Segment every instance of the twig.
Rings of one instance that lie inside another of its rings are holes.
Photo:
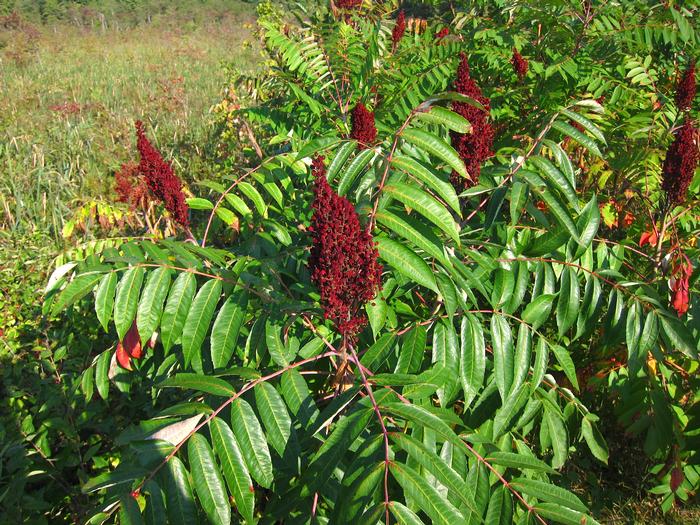
[[[388,432],[385,425],[381,412],[375,398],[371,387],[367,379],[364,368],[361,364],[357,355],[352,345],[347,345],[360,373],[364,387],[367,392],[380,425],[384,441],[385,458],[384,475],[384,494],[385,516],[386,525],[390,524],[389,511],[389,503],[390,503],[388,487],[388,480],[390,457],[390,449]]]

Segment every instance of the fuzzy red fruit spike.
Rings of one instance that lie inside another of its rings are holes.
[[[350,138],[357,140],[360,145],[360,149],[364,149],[370,145],[375,141],[377,134],[374,113],[369,111],[360,101],[354,108],[351,115],[351,131]]]
[[[513,54],[511,62],[513,66],[515,72],[521,81],[526,75],[528,71],[528,61],[516,50],[518,49],[513,49]]]
[[[145,179],[149,189],[164,205],[176,222],[185,227],[189,225],[188,213],[189,209],[182,188],[182,182],[174,173],[172,167],[153,146],[145,135],[143,123],[137,120],[136,124],[137,136],[137,145],[141,158],[138,168],[140,173]]]
[[[122,164],[120,169],[115,174],[115,190],[118,196],[118,201],[135,206],[139,205],[144,206],[149,201],[148,188],[144,180],[139,177],[139,165],[135,163]]]
[[[490,100],[482,94],[481,90],[471,77],[467,55],[461,52],[461,59],[458,68],[454,88],[460,94],[471,97],[481,103],[484,109],[478,108],[468,103],[458,102],[453,103],[453,110],[468,120],[472,126],[472,133],[462,134],[455,132],[451,132],[452,145],[465,163],[470,179],[466,179],[455,172],[452,175],[451,180],[456,189],[461,192],[477,183],[480,175],[481,167],[484,161],[493,155],[494,130],[488,121],[490,106]]]
[[[347,199],[336,194],[326,180],[323,156],[313,160],[312,171],[315,177],[313,211],[311,230],[313,237],[313,242],[309,264],[312,279],[319,290],[325,317],[333,321],[339,333],[347,337],[353,337],[360,331],[367,321],[362,312],[363,305],[374,298],[381,285],[382,266],[377,262],[378,254],[371,235],[361,227],[358,216],[353,206]]]
[[[678,84],[675,96],[675,101],[678,109],[682,111],[689,110],[692,106],[696,93],[695,62],[691,62],[685,72]]]
[[[451,33],[449,27],[443,27],[441,30],[436,33],[435,34],[435,39],[438,43],[439,42]]]
[[[698,132],[690,118],[686,118],[685,122],[675,133],[675,139],[669,148],[663,165],[662,176],[662,187],[666,194],[670,204],[676,205],[684,202],[698,164],[699,157],[697,140]]]
[[[392,41],[394,46],[396,46],[402,38],[405,32],[406,26],[405,12],[401,9],[397,17],[396,23],[393,29],[392,34]]]

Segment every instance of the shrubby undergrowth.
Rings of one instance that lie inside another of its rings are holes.
[[[165,239],[119,238],[93,246],[58,267],[47,286],[46,314],[92,303],[100,325],[115,341],[82,373],[81,389],[87,398],[133,400],[141,415],[114,439],[121,455],[115,468],[81,483],[94,508],[90,522],[153,523],[233,522],[288,523],[596,523],[586,499],[578,496],[561,476],[573,456],[605,464],[611,459],[595,410],[611,411],[626,435],[639,437],[650,463],[651,486],[665,511],[693,497],[700,481],[697,465],[697,260],[698,142],[692,65],[698,49],[692,19],[698,7],[646,9],[646,3],[629,1],[604,6],[474,2],[467,11],[415,10],[408,4],[338,1],[286,14],[265,3],[259,8],[259,35],[267,47],[267,72],[255,78],[235,77],[236,103],[220,107],[224,140],[248,140],[250,169],[223,162],[218,178],[204,180],[185,201],[175,174],[138,127],[141,161],[132,176],[146,185],[163,221],[178,234]]]

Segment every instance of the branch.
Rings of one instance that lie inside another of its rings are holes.
[[[290,364],[277,371],[246,383],[237,393],[230,397],[216,409],[203,421],[194,428],[183,440],[179,442],[160,464],[138,485],[134,492],[139,494],[145,484],[153,478],[177,453],[194,434],[207,424],[223,410],[243,394],[253,388],[257,385],[275,378],[290,370],[335,354],[337,353],[329,351],[319,355]]]
[[[383,418],[364,370],[352,345],[347,345],[350,351],[360,373],[364,387],[367,392],[378,420],[383,434],[385,455],[384,480],[384,495],[385,517],[386,525],[390,524],[389,513],[389,503],[390,503],[388,487],[388,480],[390,457],[390,449],[388,433]]]

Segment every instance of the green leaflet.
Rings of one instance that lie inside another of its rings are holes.
[[[229,297],[220,309],[213,324],[210,339],[210,348],[212,361],[214,368],[222,368],[228,365],[236,347],[241,327],[245,318],[248,299],[247,293],[246,292],[235,293]]]
[[[433,232],[426,228],[419,229],[420,226],[412,224],[403,217],[388,211],[383,210],[377,212],[376,216],[377,222],[415,245],[447,267],[451,266],[444,254],[442,248],[442,244],[438,237]]]
[[[579,209],[578,201],[578,197],[574,188],[569,179],[563,174],[547,159],[539,156],[534,156],[529,159],[552,184],[566,199],[569,204],[575,209]]]
[[[404,171],[422,182],[431,189],[455,211],[459,215],[461,215],[461,211],[458,197],[454,188],[449,182],[444,180],[430,168],[410,157],[399,155],[395,155],[392,159],[392,165]]]
[[[129,495],[125,495],[120,498],[119,521],[120,525],[139,525],[143,523],[140,509],[135,499]]]
[[[590,516],[578,511],[553,503],[541,503],[534,506],[534,511],[544,518],[553,520],[564,525],[580,525],[584,523],[587,525],[599,525],[599,523]]]
[[[266,381],[255,386],[254,390],[256,403],[262,421],[267,432],[268,440],[280,457],[284,457],[287,444],[293,432],[292,423],[283,400],[281,396],[273,386]]]
[[[173,387],[196,390],[214,395],[228,397],[235,395],[238,392],[226,381],[216,377],[192,373],[179,373],[165,380],[158,385],[161,388]]]
[[[52,314],[56,315],[69,306],[73,304],[89,293],[101,279],[103,275],[96,273],[90,273],[77,276],[71,281],[59,295],[52,308]]]
[[[424,131],[416,129],[409,128],[402,131],[402,137],[409,142],[416,146],[433,155],[446,163],[454,170],[462,176],[468,178],[469,176],[464,165],[457,152],[448,144],[438,137]]]
[[[495,380],[502,400],[505,401],[512,384],[514,373],[514,364],[513,345],[511,329],[504,317],[498,314],[494,314],[491,318],[491,340],[493,349],[493,353]]]
[[[444,485],[462,504],[467,506],[470,510],[477,511],[472,492],[469,487],[458,473],[454,470],[439,456],[435,453],[431,451],[422,443],[409,435],[401,433],[392,433],[391,436],[392,441],[404,450],[420,464],[425,469],[432,473],[438,481]]]
[[[466,407],[470,407],[471,403],[475,399],[483,384],[485,375],[486,361],[486,353],[484,335],[481,324],[478,319],[471,314],[466,314],[462,319],[461,323],[460,340],[460,376],[464,393],[464,402]]]
[[[112,317],[116,286],[118,280],[116,272],[109,272],[102,277],[95,294],[95,309],[98,319],[106,332],[109,330],[109,322]]]
[[[358,144],[355,140],[351,140],[344,143],[339,147],[329,165],[326,174],[328,181],[333,181],[347,160],[356,149]]]
[[[141,339],[142,344],[145,344],[156,330],[160,322],[164,304],[171,282],[171,270],[161,267],[150,273],[146,281],[138,306],[136,319],[138,331]]]
[[[550,344],[550,348],[554,354],[557,361],[562,368],[567,378],[577,391],[579,388],[576,373],[575,366],[568,350],[557,344]]]
[[[355,411],[339,420],[331,433],[325,440],[318,451],[313,457],[307,469],[302,476],[302,496],[309,496],[321,487],[347,452],[350,446],[365,428],[371,418],[375,415],[371,409],[363,408]]]
[[[213,452],[206,438],[200,434],[196,433],[188,440],[188,455],[194,488],[205,512],[212,523],[230,525],[231,517],[230,507],[222,476],[215,462]]]
[[[398,373],[411,373],[418,372],[424,357],[425,347],[427,340],[427,331],[425,327],[417,324],[413,329],[403,336],[399,357],[395,372]]]
[[[194,499],[188,473],[179,457],[174,457],[167,463],[165,492],[166,498],[166,506],[168,514],[168,521],[174,525],[190,525],[198,522],[197,517],[197,510],[194,503]]]
[[[556,469],[561,468],[564,464],[568,455],[568,434],[561,415],[556,413],[549,405],[544,403],[544,418],[552,445],[554,456],[552,460],[552,467]]]
[[[144,276],[145,271],[143,267],[132,267],[126,271],[117,285],[114,306],[114,321],[119,339],[123,340],[127,332],[131,327],[136,315],[140,291]]]
[[[396,463],[390,463],[390,469],[391,473],[403,489],[406,494],[417,502],[422,510],[431,518],[434,524],[449,525],[464,522],[464,517],[456,507],[455,507],[445,498],[417,472],[409,466]]]
[[[537,297],[529,303],[522,313],[522,320],[531,325],[533,330],[535,330],[544,323],[549,316],[554,301],[555,295],[551,294],[545,294]]]
[[[403,274],[411,280],[438,293],[439,291],[433,273],[430,268],[423,259],[404,245],[384,236],[380,236],[375,239],[380,257],[398,271]]]
[[[448,235],[459,245],[459,227],[447,209],[434,198],[417,187],[402,183],[396,182],[385,185],[383,191],[386,193],[422,215]]]
[[[580,292],[578,279],[575,269],[567,266],[562,270],[560,291],[557,304],[556,313],[556,318],[560,337],[565,334],[574,323],[578,315],[580,298]]]
[[[602,158],[602,154],[594,140],[587,136],[583,133],[569,124],[560,120],[556,120],[552,125],[553,128],[570,137],[588,149],[592,153],[598,157]]]
[[[502,268],[498,268],[494,271],[493,284],[494,282],[491,297],[491,303],[494,309],[497,309],[509,301],[514,291],[515,279],[513,270]]]
[[[215,452],[221,463],[223,474],[228,488],[234,499],[236,508],[248,523],[254,523],[254,508],[255,504],[253,486],[244,461],[241,449],[231,429],[224,421],[217,417],[210,421],[210,430]]]
[[[248,470],[256,481],[265,488],[269,488],[273,481],[273,469],[270,453],[264,433],[256,415],[251,406],[243,399],[238,398],[231,405],[231,426],[235,435],[245,461]]]
[[[182,345],[184,356],[185,366],[191,365],[197,372],[202,373],[202,356],[200,350],[206,335],[215,310],[220,298],[222,289],[221,281],[217,279],[210,279],[201,288],[193,300],[185,321],[182,333]]]
[[[495,451],[488,454],[488,455],[485,459],[493,464],[507,467],[515,469],[525,469],[546,472],[552,474],[557,472],[544,462],[534,457],[527,456],[520,453],[497,451]]]
[[[513,503],[511,493],[503,485],[498,485],[490,496],[485,521],[487,525],[509,525],[513,523]]]
[[[365,149],[356,155],[354,159],[345,167],[340,174],[337,189],[337,193],[342,196],[351,188],[353,183],[357,177],[372,160],[376,153],[373,149]]]
[[[580,512],[584,512],[587,510],[585,505],[581,502],[579,498],[572,493],[564,489],[553,484],[537,480],[524,478],[517,478],[510,481],[513,488],[519,491],[537,498],[541,501],[555,503]]]
[[[400,525],[425,525],[416,514],[407,507],[402,504],[398,502],[391,502],[389,506],[390,510],[392,514]]]
[[[532,331],[527,325],[521,323],[518,328],[518,335],[516,345],[514,360],[514,372],[513,381],[509,395],[519,388],[524,383],[530,369],[530,363],[532,343]]]
[[[418,112],[416,116],[419,120],[444,126],[456,132],[464,134],[472,132],[472,127],[468,120],[456,113],[441,106],[433,106],[426,112]]]
[[[180,336],[193,298],[196,291],[196,280],[194,274],[187,272],[183,272],[176,279],[171,288],[161,319],[161,340],[166,353]]]
[[[254,186],[247,182],[241,180],[237,187],[254,205],[258,214],[263,217],[267,217],[267,206],[263,197]]]
[[[609,452],[605,440],[591,420],[591,415],[587,413],[582,420],[581,425],[581,429],[582,435],[592,453],[597,459],[606,464],[608,463]]]

